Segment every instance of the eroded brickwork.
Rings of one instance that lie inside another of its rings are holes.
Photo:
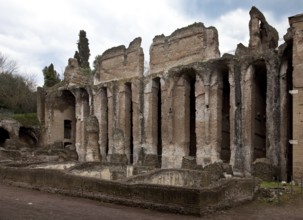
[[[213,27],[205,27],[201,22],[177,30],[169,36],[160,35],[155,37],[150,49],[150,70],[143,76],[144,56],[140,38],[136,38],[128,47],[121,46],[106,50],[100,58],[95,76],[85,74],[71,58],[65,72],[65,79],[63,83],[47,91],[40,89],[38,111],[40,120],[44,128],[42,137],[46,146],[59,141],[68,142],[75,146],[80,161],[94,161],[167,168],[187,168],[196,169],[221,162],[231,165],[234,175],[250,175],[255,172],[252,167],[254,162],[266,161],[277,172],[269,174],[271,178],[285,179],[292,177],[292,168],[296,177],[302,174],[303,168],[300,143],[303,143],[301,111],[302,101],[302,33],[302,15],[290,18],[291,30],[285,38],[286,42],[278,48],[278,33],[266,20],[264,16],[257,8],[253,7],[250,12],[249,30],[250,34],[249,47],[239,44],[234,55],[228,54],[220,56],[217,30]],[[297,140],[298,144],[293,146],[294,152],[288,143],[290,139]],[[288,94],[293,88],[297,91],[293,98]],[[67,131],[71,127],[69,138],[63,138]],[[294,165],[290,164],[294,154]]]

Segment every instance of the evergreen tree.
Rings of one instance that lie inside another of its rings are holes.
[[[77,59],[79,66],[82,66],[81,61],[81,59],[78,51],[75,51],[74,58]]]
[[[97,55],[95,58],[94,62],[93,63],[93,68],[92,73],[95,74],[97,70],[99,61],[101,57],[101,55]]]
[[[79,35],[79,39],[77,44],[78,46],[78,52],[77,50],[74,56],[78,61],[80,67],[85,68],[90,68],[89,61],[90,53],[89,44],[88,40],[86,36],[86,32],[84,30],[80,30]]]
[[[47,66],[42,70],[44,77],[44,86],[48,87],[52,87],[53,86],[59,82],[61,81],[60,78],[59,74],[58,74],[54,68],[54,65],[51,63],[47,68]]]

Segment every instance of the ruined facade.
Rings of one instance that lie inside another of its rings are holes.
[[[220,55],[217,30],[213,27],[206,27],[200,22],[177,30],[169,36],[160,35],[155,37],[150,48],[150,70],[144,73],[144,57],[140,38],[136,38],[128,47],[120,46],[105,51],[100,58],[96,73],[92,76],[81,69],[75,59],[69,59],[64,75],[64,81],[50,89],[38,88],[38,114],[42,127],[41,143],[45,146],[61,143],[63,147],[75,147],[80,162],[96,161],[162,168],[190,168],[194,169],[218,162],[230,164],[234,174],[250,176],[253,172],[253,164],[260,159],[264,159],[277,170],[275,177],[286,180],[293,176],[296,180],[303,175],[303,120],[302,116],[303,90],[303,39],[303,15],[298,15],[290,18],[290,28],[285,36],[285,43],[278,48],[279,37],[277,31],[269,25],[261,12],[253,6],[250,12],[251,19],[249,23],[250,39],[248,48],[239,43],[234,55],[228,54]]]

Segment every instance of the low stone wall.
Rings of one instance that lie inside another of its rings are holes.
[[[200,215],[218,209],[236,205],[241,202],[251,200],[253,197],[255,186],[253,179],[246,178],[238,179],[229,179],[221,180],[214,185],[199,189],[149,184],[136,184],[124,183],[116,181],[99,180],[94,178],[90,178],[72,175],[59,170],[34,169],[15,167],[8,167],[2,166],[0,169],[0,182],[47,191],[55,192],[72,196],[76,196],[94,199],[106,202],[111,202],[119,204],[148,208],[185,214]]]
[[[199,188],[209,186],[211,183],[211,179],[209,173],[204,171],[189,170],[183,169],[160,169],[158,170],[152,171],[146,174],[143,174],[132,177],[127,180],[127,182],[132,183],[145,183],[174,186],[189,187]]]

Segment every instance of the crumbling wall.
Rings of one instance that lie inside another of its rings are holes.
[[[274,28],[270,25],[268,23],[265,18],[265,17],[256,7],[252,7],[250,11],[250,15],[249,30],[250,34],[249,47],[253,49],[265,50],[268,49],[274,49],[278,46],[278,42],[279,38],[278,33],[275,28]]]
[[[169,36],[160,35],[155,37],[152,44],[150,48],[150,74],[165,72],[171,68],[176,66],[183,65],[199,61],[205,61],[213,58],[217,58],[220,56],[217,30],[213,27],[206,28],[203,23],[195,23],[187,27],[179,29],[174,32]]]
[[[303,13],[289,18],[289,21],[292,28],[293,40],[293,49],[292,47],[293,53],[292,57],[293,67],[293,71],[292,80],[293,88],[291,92],[293,99],[293,131],[291,143],[293,147],[293,176],[295,180],[299,181],[302,177],[303,173],[303,168],[302,170],[303,165],[302,161],[303,155],[303,138],[302,134],[303,126],[303,121],[302,117],[303,111],[303,64],[302,66],[303,60]]]
[[[143,50],[141,47],[141,38],[135,38],[130,44],[128,48],[125,48],[125,45],[112,48],[108,50],[103,53],[99,60],[98,65],[97,71],[94,78],[94,84],[99,84],[100,82],[121,79],[129,78],[134,77],[138,77],[143,75],[144,67],[144,57]]]
[[[70,109],[68,115],[75,114],[75,143],[80,161],[90,160],[88,142],[99,142],[94,147],[99,146],[99,152],[103,160],[113,163],[149,165],[154,167],[171,168],[182,168],[182,162],[189,158],[200,167],[213,163],[223,161],[230,164],[237,175],[251,175],[253,160],[265,156],[272,165],[279,168],[285,177],[286,156],[287,150],[285,144],[287,140],[286,130],[280,120],[288,113],[283,106],[287,104],[289,98],[283,95],[287,89],[280,78],[285,70],[292,72],[289,57],[285,65],[285,54],[278,53],[276,49],[278,42],[278,33],[266,20],[263,14],[253,6],[250,12],[249,30],[250,34],[249,46],[238,45],[235,55],[225,55],[220,58],[217,30],[213,27],[206,28],[202,23],[196,23],[187,27],[177,30],[169,36],[156,36],[150,48],[150,73],[143,76],[143,55],[140,38],[135,39],[128,47],[120,46],[105,51],[99,60],[93,84],[88,77],[85,78],[75,60],[71,59],[65,73],[65,77],[68,82],[66,89],[71,91],[75,97],[75,107]],[[299,95],[294,96],[294,124],[296,128],[294,134],[294,143],[300,139],[298,132],[302,127],[298,119],[301,112],[301,76],[302,28],[301,15],[291,18],[294,34],[294,73],[293,77],[294,93]],[[62,132],[62,126],[50,121],[63,115],[56,106],[51,106],[52,99],[48,99],[49,95],[40,93],[39,116],[41,121],[45,120],[45,126],[51,127],[47,131],[54,129]],[[94,115],[98,124],[98,139],[96,131],[91,137],[85,126],[85,121]],[[295,163],[300,167],[299,159]]]
[[[64,72],[64,80],[70,85],[84,85],[89,84],[92,80],[91,76],[90,71],[89,69],[81,69],[78,64],[77,59],[73,58],[71,58],[68,60],[68,64]]]
[[[55,143],[60,143],[63,148],[65,142],[70,143],[74,145],[75,143],[75,134],[76,130],[75,128],[76,124],[75,115],[75,109],[76,101],[74,95],[70,91],[66,90],[61,91],[57,90],[49,91],[45,98],[45,114],[44,123],[42,123],[42,128],[44,131],[43,139],[46,146],[51,145]],[[72,131],[70,137],[65,137],[65,121],[67,120],[71,121]]]

